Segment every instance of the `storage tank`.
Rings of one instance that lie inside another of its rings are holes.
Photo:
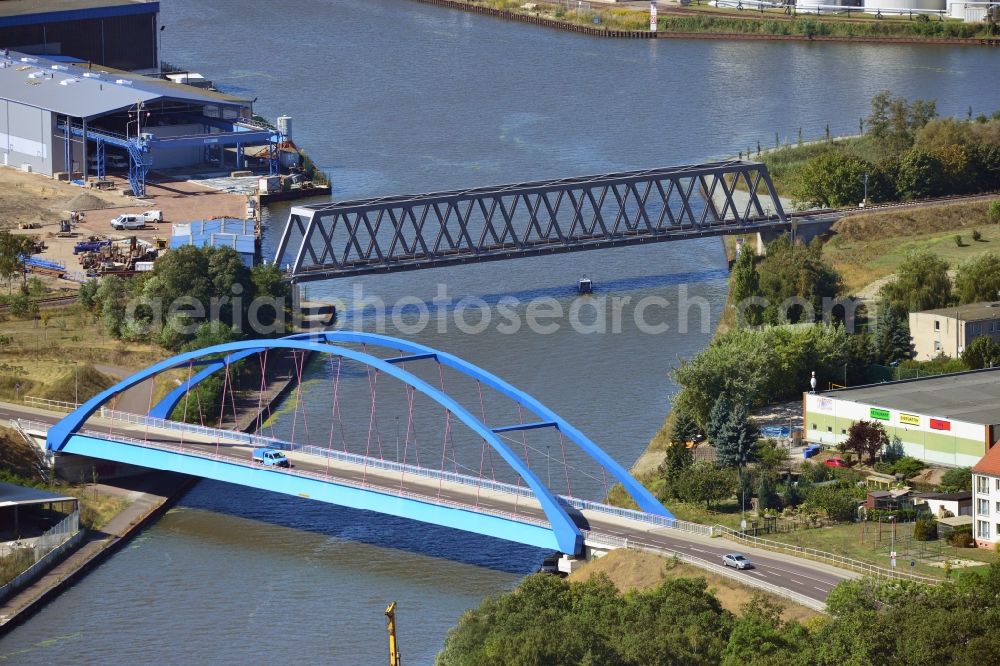
[[[277,117],[277,128],[282,136],[283,140],[292,141],[292,117],[284,115]]]
[[[946,10],[946,0],[865,0],[864,4],[865,12],[874,14],[880,11],[884,14],[898,15],[905,14],[910,10],[931,11],[942,11]]]
[[[988,3],[984,2],[949,2],[949,16],[954,19],[959,19],[965,22],[981,22],[986,20]]]

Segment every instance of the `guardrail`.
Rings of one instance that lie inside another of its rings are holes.
[[[264,468],[242,457],[226,456],[183,447],[179,444],[175,446],[162,442],[152,442],[114,433],[115,439],[145,448],[168,451],[209,460],[220,461],[245,467],[313,479],[366,490],[373,490],[380,493],[465,510],[471,509],[469,505],[440,498],[409,492],[392,487],[363,483],[339,477],[333,477],[324,473],[292,468]],[[549,527],[548,521],[539,520],[526,515],[479,506],[474,509],[478,512],[520,522]],[[108,433],[94,430],[80,429],[79,434],[102,438],[106,438]],[[46,425],[35,423],[31,425]]]
[[[852,558],[825,551],[793,545],[744,534],[727,527],[719,525],[715,527],[717,534],[734,540],[747,545],[826,563],[836,567],[843,568],[867,575],[896,579],[902,579],[931,584],[937,584],[943,581],[939,579],[876,565]]]
[[[379,459],[323,447],[297,444],[277,439],[236,431],[224,430],[102,408],[101,417],[111,420],[131,424],[185,432],[236,442],[255,447],[267,447],[288,451],[293,451],[376,469],[455,483],[484,490],[511,494],[532,499],[535,493],[528,487],[441,470],[436,470],[388,460]],[[589,510],[667,528],[711,537],[715,534],[712,527],[579,498],[560,496],[556,498],[565,505],[580,510]]]
[[[30,406],[58,411],[72,412],[80,406],[79,403],[56,400],[33,396],[25,396],[23,400],[24,404]]]

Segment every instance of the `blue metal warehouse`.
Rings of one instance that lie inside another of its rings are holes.
[[[149,169],[194,168],[205,165],[226,166],[227,146],[235,146],[233,169],[243,166],[243,150],[249,146],[268,146],[271,173],[277,173],[279,132],[252,122],[251,101],[168,81],[80,63],[59,62],[48,58],[7,51],[0,53],[0,156],[4,164],[53,176],[63,172],[71,179],[104,178],[108,169],[126,171],[133,192],[144,195],[146,174]]]

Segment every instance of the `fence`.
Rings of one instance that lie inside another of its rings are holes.
[[[76,510],[35,540],[30,546],[15,547],[11,553],[3,557],[3,568],[16,567],[21,562],[25,568],[0,588],[0,600],[5,598],[35,577],[65,550],[73,546],[82,536],[79,526],[79,510]]]
[[[716,534],[753,547],[779,552],[826,563],[838,567],[858,572],[863,574],[894,579],[903,579],[926,583],[936,584],[941,582],[939,579],[894,569],[887,568],[852,558],[820,550],[787,544],[744,534],[723,526],[716,526]]]
[[[23,401],[25,405],[57,411],[71,412],[79,407],[79,403],[55,400],[33,396],[25,396]]]

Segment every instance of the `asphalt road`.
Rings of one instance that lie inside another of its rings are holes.
[[[667,528],[655,528],[593,511],[582,512],[568,507],[569,513],[578,526],[597,535],[608,535],[628,540],[630,545],[647,547],[669,554],[676,553],[703,560],[709,568],[721,567],[721,556],[732,551],[748,554],[754,565],[752,569],[740,571],[738,575],[756,579],[819,601],[824,601],[833,587],[844,580],[854,578],[855,574],[803,559],[745,548],[726,539],[705,537]],[[446,482],[439,485],[431,479],[403,478],[403,489],[409,496],[435,503],[459,504],[473,508],[477,506],[486,513],[499,512],[547,522],[546,516],[534,500],[495,493],[483,493],[477,497],[475,488]],[[329,477],[329,481],[400,494],[400,477],[394,472],[366,469],[296,452],[289,454],[296,471],[304,471]],[[249,462],[250,449],[244,446],[197,442],[186,436],[183,445],[184,449],[210,455],[220,455],[242,463]],[[0,419],[26,419],[52,424],[60,418],[60,414],[43,412],[0,402]],[[109,432],[104,426],[99,429],[102,436],[118,436],[140,440],[146,437],[145,427],[126,424],[115,424]],[[180,439],[169,433],[147,438],[151,444],[161,443],[172,448],[181,444]]]

